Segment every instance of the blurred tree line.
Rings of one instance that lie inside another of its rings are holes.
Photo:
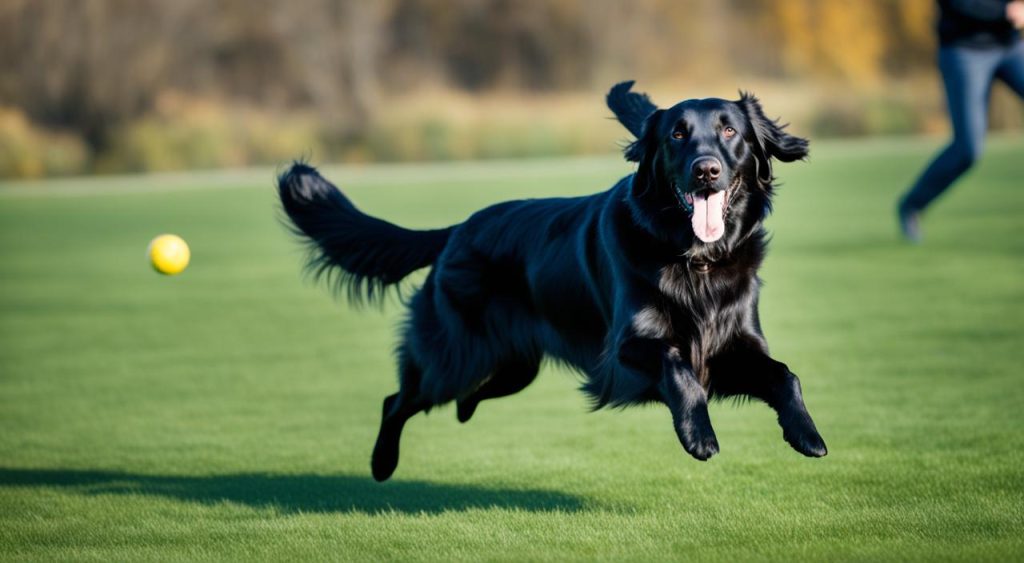
[[[394,102],[428,95],[437,108],[476,99],[554,98],[567,92],[598,92],[619,80],[637,77],[645,87],[686,83],[692,92],[761,83],[785,84],[799,90],[831,87],[871,98],[895,81],[934,75],[933,0],[294,0],[287,2],[264,0],[4,0],[0,5],[0,154],[0,175],[36,175],[51,173],[244,164],[278,161],[306,148],[331,158],[377,159],[515,156],[514,147],[482,148],[446,114],[395,117]],[[860,101],[852,98],[841,108],[828,107],[806,118],[808,126],[828,135],[879,133],[861,115]],[[538,139],[520,131],[540,152],[590,152],[590,146]],[[404,154],[391,140],[406,118],[416,121],[417,137]],[[893,132],[917,132],[928,119],[903,118]],[[935,80],[927,79],[929,113],[941,111]],[[801,99],[815,106],[825,97],[804,94]]]

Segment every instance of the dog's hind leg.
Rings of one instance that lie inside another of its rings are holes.
[[[502,363],[494,371],[491,377],[486,380],[482,385],[457,401],[457,417],[460,422],[465,423],[472,417],[480,401],[512,395],[523,390],[536,378],[540,365],[539,359],[517,359],[517,360]]]
[[[398,465],[401,434],[408,419],[431,406],[429,402],[422,398],[419,391],[420,369],[407,359],[402,359],[401,390],[385,398],[383,404],[382,419],[378,436],[373,452],[371,462],[372,473],[375,480],[380,481],[387,480],[393,473]]]

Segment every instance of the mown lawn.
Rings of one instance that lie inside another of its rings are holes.
[[[300,277],[300,248],[276,221],[270,171],[77,180],[0,186],[0,555],[7,559],[168,560],[172,559],[547,560],[1021,560],[1024,547],[1024,139],[993,140],[984,163],[926,218],[926,243],[914,248],[897,240],[893,200],[937,146],[935,141],[891,140],[816,144],[811,163],[783,166],[762,304],[763,320],[774,353],[801,375],[807,403],[831,449],[824,460],[803,459],[785,444],[771,412],[761,404],[711,406],[722,454],[704,464],[683,453],[663,407],[588,413],[574,374],[547,367],[535,385],[516,397],[484,403],[470,424],[459,425],[450,406],[410,422],[400,467],[391,482],[373,483],[368,464],[383,397],[395,388],[391,350],[399,308],[352,310]],[[510,198],[589,193],[609,186],[630,168],[619,158],[326,169],[363,209],[413,227],[455,223],[482,205]],[[151,272],[142,254],[151,236],[175,231],[191,243],[194,263],[182,276],[167,279]]]

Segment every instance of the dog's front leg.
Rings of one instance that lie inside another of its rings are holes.
[[[687,452],[696,459],[704,461],[719,452],[719,446],[709,418],[706,392],[695,376],[689,362],[685,361],[677,348],[669,346],[664,353],[661,379],[658,387],[662,397],[672,414],[674,428],[680,441]]]
[[[662,339],[630,335],[618,346],[618,359],[620,364],[634,373],[643,374],[652,385],[650,391],[654,392],[650,398],[658,398],[668,406],[672,415],[674,429],[685,450],[695,458],[704,461],[720,451],[709,417],[707,407],[708,396],[694,374],[693,369],[677,347]]]
[[[827,449],[805,405],[799,379],[785,364],[770,357],[762,338],[755,336],[737,339],[727,350],[710,360],[711,392],[717,396],[747,395],[764,401],[777,412],[784,439],[797,451],[809,457],[821,457],[827,454]]]

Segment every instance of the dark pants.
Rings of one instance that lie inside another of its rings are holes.
[[[901,201],[901,209],[905,212],[922,210],[954,183],[981,156],[987,127],[988,105],[991,88],[995,78],[999,78],[1024,99],[1024,41],[1018,41],[1014,46],[1001,48],[942,47],[939,52],[939,67],[942,73],[953,130],[953,141],[938,154]]]

